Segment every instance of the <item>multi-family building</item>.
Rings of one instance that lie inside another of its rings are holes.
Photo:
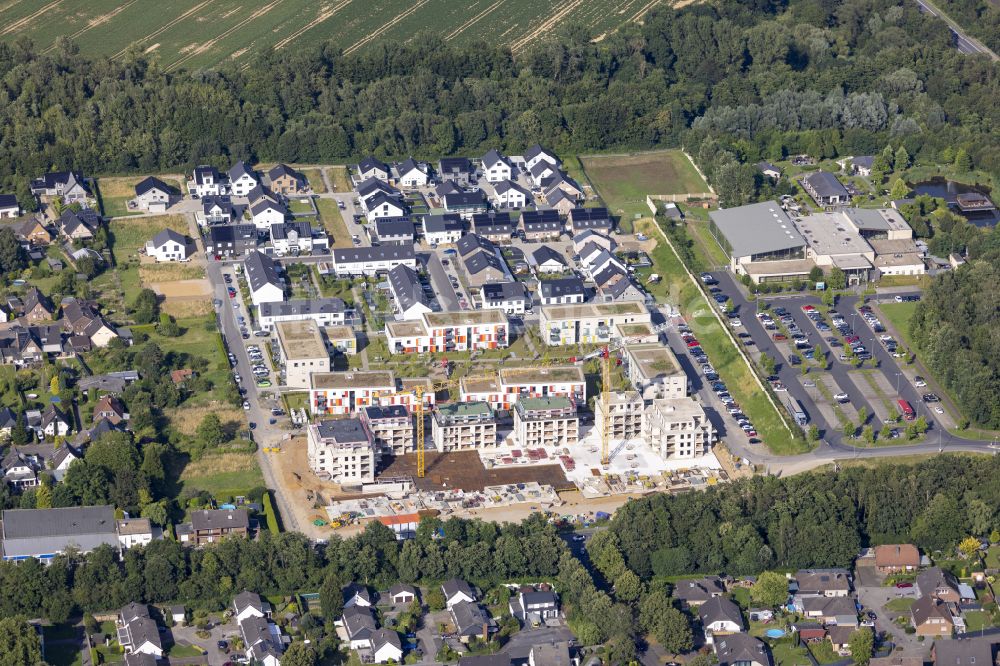
[[[343,325],[325,326],[323,330],[326,337],[326,341],[328,348],[331,352],[338,352],[347,355],[353,355],[357,353],[357,338],[353,327]]]
[[[249,519],[248,512],[244,509],[210,509],[191,512],[191,519],[189,523],[178,524],[175,529],[178,539],[181,543],[198,546],[221,541],[226,538],[232,537],[243,538],[249,534]]]
[[[445,214],[425,215],[422,220],[422,231],[425,241],[432,246],[455,243],[464,234],[464,223],[461,217],[456,213],[443,213]]]
[[[586,299],[586,289],[582,280],[574,274],[574,276],[540,281],[538,291],[541,305],[566,305],[583,303]]]
[[[685,397],[656,399],[642,412],[642,432],[644,440],[665,459],[686,459],[704,455],[709,449],[715,438],[715,431],[704,410],[700,404],[691,399]]]
[[[388,272],[388,283],[400,320],[418,320],[423,313],[432,311],[430,300],[416,271],[406,266],[401,265],[395,267]]]
[[[627,345],[624,348],[622,368],[624,373],[635,389],[641,393],[645,399],[660,398],[682,398],[688,395],[687,375],[680,366],[676,357],[668,346],[655,343]]]
[[[312,320],[320,327],[337,326],[344,325],[345,321],[346,306],[343,300],[335,297],[312,299],[300,299],[285,301],[274,301],[261,303],[258,309],[258,322],[261,329],[271,331],[278,322]]]
[[[255,250],[258,242],[258,233],[256,227],[252,224],[221,224],[210,227],[205,238],[205,244],[206,254],[213,255],[218,259],[223,257],[238,256]]]
[[[454,312],[423,312],[418,320],[386,322],[385,327],[389,351],[393,354],[482,350],[508,347],[508,321],[505,314],[498,310],[479,310]]]
[[[516,281],[506,281],[497,283],[488,283],[481,286],[480,295],[483,309],[491,309],[502,310],[509,315],[518,314],[523,314],[531,302],[530,297],[523,283]]]
[[[409,410],[403,405],[382,406],[370,406],[361,410],[361,420],[372,435],[376,446],[381,452],[399,455],[414,449],[414,422]]]
[[[283,301],[285,283],[280,274],[280,266],[271,258],[258,251],[253,251],[248,254],[244,264],[244,272],[249,287],[252,304],[259,306],[263,303]]]
[[[311,320],[281,322],[276,325],[278,358],[283,367],[285,386],[306,389],[310,388],[310,376],[314,373],[325,373],[331,370],[330,354],[318,325]]]
[[[485,401],[495,410],[510,411],[519,399],[533,398],[564,397],[570,398],[576,404],[586,403],[586,382],[582,368],[578,366],[549,366],[547,367],[532,367],[502,368],[494,375],[482,377],[464,377],[460,383],[460,399],[464,401]]]
[[[413,245],[384,245],[376,247],[336,248],[333,252],[333,259],[334,271],[339,277],[354,276],[372,276],[382,273],[386,273],[396,265],[404,265],[416,270],[416,259]]]
[[[368,406],[380,406],[403,405],[412,410],[415,406],[414,390],[422,389],[422,398],[424,409],[431,410],[435,402],[434,392],[430,391],[431,383],[428,378],[413,378],[397,380],[390,371],[349,371],[341,372],[315,373],[311,375],[310,388],[310,407],[313,414],[344,415],[355,413]]]
[[[539,327],[544,340],[551,346],[586,343],[606,343],[617,339],[630,337],[622,332],[622,327],[631,324],[651,323],[651,314],[642,302],[622,302],[620,303],[599,303],[547,306],[541,307]]]
[[[542,446],[571,446],[578,443],[579,421],[575,404],[569,397],[544,397],[540,398],[521,398],[514,405],[514,435],[518,444],[527,448]]]
[[[644,403],[640,394],[635,391],[623,391],[607,393],[608,400],[605,406],[605,394],[599,395],[595,405],[595,427],[598,432],[603,432],[607,418],[609,436],[611,440],[627,440],[640,437],[642,434]]]
[[[435,411],[432,426],[432,435],[436,450],[442,452],[497,446],[497,432],[495,415],[487,402],[458,402],[442,406]]]
[[[378,455],[372,434],[359,418],[329,420],[310,425],[307,432],[307,456],[310,468],[319,476],[341,484],[373,483],[377,469]]]

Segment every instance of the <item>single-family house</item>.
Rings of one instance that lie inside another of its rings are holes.
[[[20,450],[17,446],[12,445],[3,458],[2,463],[3,479],[11,486],[16,489],[23,489],[37,486],[39,482],[38,473],[38,465],[34,459]]]
[[[151,522],[148,518],[136,517],[138,518],[124,518],[116,521],[116,529],[118,536],[120,547],[124,550],[134,547],[147,545],[153,541],[153,530]]]
[[[260,180],[258,176],[251,166],[244,161],[238,160],[228,172],[231,193],[236,196],[245,196],[252,190],[260,184]]]
[[[494,243],[506,243],[510,242],[515,230],[515,225],[509,212],[501,211],[491,211],[487,213],[480,213],[472,216],[472,227],[475,234]]]
[[[781,176],[781,169],[767,161],[757,162],[755,166],[760,173],[772,181],[777,181]]]
[[[528,168],[528,175],[535,187],[540,187],[545,180],[552,177],[557,171],[556,166],[544,160],[538,160],[535,164]]]
[[[526,166],[529,170],[537,164],[545,161],[557,169],[561,167],[561,162],[554,152],[538,144],[534,144],[524,153],[523,158]]]
[[[606,267],[592,275],[596,286],[595,300],[606,303],[630,301],[645,301],[646,293],[632,280],[627,272],[615,263],[609,261]]]
[[[991,637],[967,638],[934,642],[931,653],[933,666],[992,666],[1000,658],[1000,654],[997,654],[998,646],[995,636]],[[884,666],[880,664],[874,664],[875,660],[871,660],[874,666]]]
[[[0,219],[10,219],[18,217],[21,215],[21,208],[15,195],[11,194],[0,194]]]
[[[28,322],[39,322],[51,320],[56,310],[50,300],[35,287],[30,287],[27,291],[23,303],[23,317]]]
[[[93,209],[85,208],[77,211],[67,208],[63,212],[57,222],[60,234],[71,240],[90,240],[94,238],[94,233],[101,224],[101,219]]]
[[[207,509],[191,512],[191,522],[177,525],[175,529],[179,542],[199,546],[219,542],[227,538],[236,537],[247,537],[249,533],[249,515],[246,509]]]
[[[562,232],[563,226],[558,211],[551,210],[526,210],[521,212],[519,220],[525,239],[534,241],[557,240]]]
[[[577,203],[576,198],[567,193],[563,190],[559,188],[554,188],[545,195],[546,202],[549,207],[557,211],[564,216],[568,215],[570,211],[577,207]]]
[[[832,569],[809,569],[799,570],[794,576],[796,596],[809,596],[846,597],[850,593],[851,587],[850,574],[844,569],[836,568]]]
[[[773,661],[767,646],[757,638],[744,634],[732,634],[720,639],[715,646],[716,656],[718,660],[718,666],[773,666]]]
[[[357,176],[359,180],[363,181],[371,178],[375,178],[383,181],[387,181],[391,175],[391,171],[388,165],[372,156],[368,156],[359,162],[357,166]]]
[[[469,603],[476,602],[477,598],[475,593],[471,586],[464,580],[452,578],[441,585],[441,590],[445,599],[447,609],[450,609],[456,604],[464,602]]]
[[[610,234],[613,229],[613,219],[607,208],[599,207],[583,208],[578,206],[569,212],[567,218],[567,225],[570,231],[574,236],[586,231],[594,231],[605,235]]]
[[[397,198],[391,196],[383,192],[379,191],[362,200],[363,202],[368,220],[371,222],[383,217],[403,217],[406,213],[406,209],[404,204]]]
[[[372,606],[372,598],[366,586],[356,583],[352,583],[343,589],[343,608],[349,608],[354,606],[367,607]]]
[[[213,166],[205,165],[198,165],[193,171],[192,179],[187,184],[189,193],[194,196],[200,197],[211,196],[219,196],[227,193],[229,184],[228,179]]]
[[[954,619],[948,604],[935,596],[925,595],[917,599],[910,608],[911,622],[917,634],[921,636],[935,636],[950,637],[954,629]]]
[[[506,266],[496,252],[481,249],[461,258],[467,274],[469,285],[473,287],[479,287],[487,283],[504,281],[510,279]]]
[[[37,196],[61,197],[65,204],[78,203],[84,203],[91,196],[91,192],[85,180],[78,172],[68,171],[51,172],[30,182],[30,191]]]
[[[559,613],[558,597],[552,590],[537,590],[529,586],[519,591],[517,595],[512,595],[509,600],[508,605],[511,615],[522,622],[530,622],[535,625],[541,623],[548,619],[558,617]]]
[[[284,281],[280,274],[280,268],[274,260],[258,251],[254,251],[249,253],[244,262],[244,271],[250,291],[252,304],[259,306],[261,303],[279,301],[284,300]]]
[[[272,225],[283,223],[287,216],[287,209],[283,204],[272,202],[265,198],[263,198],[256,203],[250,206],[251,219],[255,227],[260,231],[266,231],[270,229]]]
[[[396,166],[396,181],[401,187],[408,188],[415,188],[427,186],[429,179],[428,168],[426,164],[419,163],[411,157]]]
[[[444,180],[434,187],[434,196],[440,200],[443,200],[443,197],[449,194],[457,193],[463,191],[463,189],[453,181],[449,180]]]
[[[284,164],[279,163],[267,172],[270,189],[283,195],[296,194],[302,194],[308,192],[309,186],[306,178],[303,174]]]
[[[272,224],[269,231],[272,247],[277,256],[307,254],[313,253],[315,246],[313,232],[310,222],[306,220],[298,220],[288,222]]]
[[[884,574],[916,571],[920,565],[920,555],[917,547],[912,544],[893,544],[876,546],[874,550],[876,570]]]
[[[745,631],[746,626],[739,608],[736,604],[724,597],[718,596],[708,600],[698,606],[698,615],[701,620],[706,643],[713,644],[723,636]]]
[[[442,158],[438,164],[438,176],[441,181],[453,183],[460,187],[468,186],[475,174],[475,169],[470,160],[464,157],[452,157],[450,158]]]
[[[236,218],[236,211],[232,203],[231,198],[227,195],[208,195],[202,198],[202,208],[200,212],[196,214],[196,218],[200,226],[232,223]]]
[[[857,156],[852,158],[850,162],[851,171],[854,175],[858,175],[864,177],[869,177],[871,174],[874,162],[874,156],[869,155],[867,156]]]
[[[388,596],[393,605],[397,606],[408,605],[417,599],[417,591],[415,587],[411,585],[401,583],[397,583],[388,590]]]
[[[542,643],[536,643],[531,646],[528,657],[528,666],[579,666],[579,660],[571,658],[568,641],[558,641],[560,642]]]
[[[380,218],[376,220],[374,226],[374,235],[379,244],[402,245],[412,245],[415,238],[415,228],[413,222],[407,217],[402,217],[398,218]]]
[[[430,299],[423,286],[416,271],[404,265],[398,265],[388,271],[388,280],[390,293],[393,297],[399,319],[406,321],[419,320],[424,313],[432,312]]]
[[[577,182],[562,171],[556,171],[554,174],[542,180],[541,187],[547,197],[554,189],[560,189],[576,200],[582,199],[584,195],[583,190]]]
[[[14,224],[12,228],[18,240],[34,245],[44,246],[50,244],[53,238],[53,234],[45,224],[43,219],[36,215],[31,215],[24,219]]]
[[[169,186],[161,180],[153,176],[149,176],[136,184],[134,201],[136,208],[154,213],[164,213],[171,203],[171,191]]]
[[[426,242],[433,246],[441,244],[449,244],[457,242],[462,236],[464,232],[464,224],[462,218],[456,213],[443,213],[445,214],[425,215],[422,220],[423,235]]]
[[[100,397],[93,409],[93,420],[95,423],[101,419],[106,419],[113,425],[117,425],[127,420],[129,415],[120,399],[109,394]]]
[[[834,651],[842,655],[850,655],[850,648],[849,644],[851,636],[857,631],[871,631],[868,627],[862,626],[860,627],[852,625],[832,625],[827,627],[827,637]]]
[[[957,604],[962,601],[962,597],[957,580],[954,575],[940,567],[932,567],[918,574],[916,581],[916,585],[921,595],[936,598],[947,603]]]
[[[803,187],[819,205],[838,205],[850,203],[850,196],[846,189],[834,174],[822,170],[811,173],[802,178],[801,183]]]
[[[478,637],[484,640],[488,639],[490,633],[494,633],[497,629],[496,622],[480,604],[474,602],[460,601],[448,607],[449,609],[456,634],[461,642],[466,643],[473,637]]]
[[[284,642],[280,628],[266,617],[251,615],[238,622],[239,628],[245,651],[245,656],[249,663],[259,664],[261,666],[280,666],[281,656],[284,650]]]
[[[49,437],[65,436],[69,433],[71,425],[69,421],[61,411],[51,405],[42,412],[39,426],[40,432]]]
[[[279,203],[283,200],[269,189],[261,185],[254,188],[246,195],[248,203],[251,206],[261,201],[266,200],[275,203]]]
[[[713,575],[696,579],[678,580],[674,587],[673,596],[689,607],[696,607],[714,598],[722,596],[726,591],[721,578]]]
[[[496,309],[505,311],[508,315],[523,314],[530,304],[530,298],[524,285],[517,281],[503,281],[505,282],[483,284],[480,288],[480,295],[483,309]]]
[[[575,253],[581,254],[582,250],[592,245],[612,253],[617,247],[617,243],[610,236],[591,230],[586,230],[573,236],[573,247]]]
[[[171,229],[163,229],[151,240],[146,242],[145,249],[146,255],[153,258],[158,262],[185,261],[189,258],[189,243],[187,237]]]
[[[528,203],[533,202],[533,198],[530,192],[513,181],[507,180],[501,180],[494,185],[494,198],[497,208],[519,209],[525,207]]]
[[[253,617],[265,618],[270,616],[271,612],[271,607],[269,603],[262,598],[259,594],[245,590],[237,595],[233,602],[234,620],[238,623],[248,618]]]
[[[481,160],[481,167],[487,182],[493,183],[497,183],[511,178],[513,173],[513,167],[510,161],[494,149],[486,153]]]
[[[542,305],[559,305],[583,303],[586,299],[586,289],[582,280],[574,275],[569,277],[540,281],[539,296]]]
[[[535,269],[536,273],[545,274],[560,273],[568,269],[568,265],[564,256],[546,245],[542,245],[533,251],[531,255],[531,262]]]
[[[217,258],[239,256],[255,250],[258,242],[258,232],[254,224],[236,224],[234,225],[215,225],[210,227],[205,238],[206,253]]]
[[[384,628],[380,628],[373,632],[370,639],[371,645],[371,653],[373,663],[382,664],[390,662],[395,663],[402,663],[403,653],[402,644],[397,632]]]
[[[443,198],[443,204],[445,209],[449,212],[457,213],[467,220],[476,214],[486,212],[488,208],[486,199],[482,189],[470,192],[463,191],[445,194]]]
[[[796,596],[794,602],[795,608],[807,618],[826,624],[831,624],[857,626],[858,618],[858,611],[856,603],[852,597]]]
[[[132,602],[123,608],[119,613],[117,625],[117,632],[118,642],[127,653],[143,653],[148,654],[158,659],[163,656],[163,647],[158,628],[155,621],[151,617],[148,605]]]
[[[352,606],[345,609],[342,616],[341,623],[348,639],[350,650],[371,649],[371,639],[377,628],[376,620],[370,607],[364,606]]]

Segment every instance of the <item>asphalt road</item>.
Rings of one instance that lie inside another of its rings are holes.
[[[915,0],[921,11],[933,15],[946,23],[951,31],[954,43],[957,49],[964,54],[981,54],[988,55],[995,61],[1000,59],[994,52],[977,40],[968,36],[958,24],[940,10],[928,0]]]
[[[418,257],[426,266],[430,276],[431,282],[439,303],[444,311],[460,311],[459,298],[449,280],[447,274],[436,252],[430,251],[418,253]],[[449,258],[450,262],[455,260]]]

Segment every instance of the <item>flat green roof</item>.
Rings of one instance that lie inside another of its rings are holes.
[[[536,397],[522,398],[518,400],[518,404],[525,410],[540,410],[563,409],[571,408],[572,404],[568,397],[562,396],[552,396],[548,397]]]

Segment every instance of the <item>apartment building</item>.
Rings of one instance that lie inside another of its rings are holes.
[[[386,273],[397,265],[405,265],[412,269],[416,269],[415,251],[412,245],[384,245],[375,247],[338,248],[333,250],[333,259],[334,271],[338,277],[363,276],[373,276],[380,273]]]
[[[329,326],[344,325],[346,317],[346,305],[341,298],[298,299],[285,301],[262,302],[258,308],[260,327],[264,330],[271,331],[277,323],[285,321],[294,321],[311,320],[320,326]]]
[[[179,541],[183,544],[189,544],[199,546],[206,544],[219,542],[228,537],[236,537],[243,538],[249,535],[249,515],[245,509],[210,509],[191,512],[191,519],[189,523],[178,524],[175,529]]]
[[[608,418],[610,440],[629,440],[642,436],[644,403],[640,394],[636,391],[610,392],[607,406],[605,406],[603,393],[598,396],[595,406],[595,425],[598,433],[603,432],[605,418]]]
[[[704,410],[700,404],[687,397],[655,399],[642,413],[642,432],[644,440],[657,451],[663,459],[690,459],[707,453],[715,439],[715,431]]]
[[[310,378],[313,373],[325,373],[331,370],[330,354],[318,325],[311,320],[279,322],[276,326],[279,360],[284,365],[285,386],[308,389],[310,385]]]
[[[361,420],[373,437],[375,445],[380,452],[399,455],[414,450],[414,424],[413,419],[407,407],[402,405],[385,406],[372,406],[364,408],[361,412]]]
[[[379,456],[372,433],[368,430],[360,418],[321,421],[308,427],[307,436],[308,445],[307,454],[309,466],[320,477],[341,484],[352,484],[369,483],[374,481]]]
[[[522,398],[515,403],[514,414],[514,435],[519,445],[526,447],[551,446],[572,446],[578,443],[579,421],[575,405],[572,400],[566,397],[546,397],[542,398]]]
[[[323,330],[326,337],[326,342],[329,349],[334,352],[338,352],[348,355],[353,355],[357,353],[357,340],[353,327],[342,325],[325,326]]]
[[[427,377],[397,380],[391,371],[348,371],[342,372],[312,373],[310,381],[310,409],[313,414],[338,415],[352,414],[370,406],[383,406],[402,405],[411,410],[414,408],[414,391],[419,387],[422,391],[422,399],[425,410],[432,410],[435,403],[435,393],[430,390],[431,382]]]
[[[567,397],[575,404],[586,403],[586,382],[582,368],[578,366],[549,366],[547,367],[524,367],[500,369],[495,376],[463,378],[460,383],[460,400],[465,401],[483,401],[489,403],[493,410],[510,411],[519,399],[532,398]]]
[[[541,306],[539,328],[547,345],[556,346],[573,344],[609,342],[616,339],[628,337],[627,331],[622,331],[620,327],[631,324],[651,324],[651,314],[642,302],[619,302],[615,303],[588,303],[565,305]]]
[[[677,359],[669,347],[656,343],[625,346],[623,357],[623,372],[635,388],[645,399],[662,398],[685,398],[688,394],[688,382],[686,374],[679,364]]]
[[[442,452],[497,446],[497,426],[494,414],[488,403],[482,402],[458,402],[443,406],[435,411],[432,426],[432,437],[437,451]]]
[[[385,328],[388,347],[391,354],[482,350],[508,347],[508,322],[506,314],[499,310],[474,310],[455,312],[423,312],[418,320],[386,322]]]

